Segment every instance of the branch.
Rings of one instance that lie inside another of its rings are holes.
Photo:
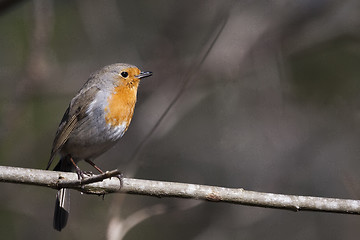
[[[353,200],[304,196],[289,195],[247,191],[241,188],[229,188],[201,185],[171,182],[156,181],[125,178],[123,180],[123,186],[120,190],[120,182],[118,178],[111,177],[118,174],[117,170],[111,171],[101,175],[96,175],[85,180],[91,182],[93,178],[102,181],[83,185],[81,181],[77,180],[77,174],[73,173],[9,167],[0,166],[0,181],[5,182],[27,184],[40,186],[44,186],[57,189],[62,187],[66,187],[90,194],[103,194],[116,192],[161,197],[169,197],[188,198],[218,202],[223,202],[262,207],[284,209],[298,211],[303,210],[355,214],[360,214],[360,200]]]

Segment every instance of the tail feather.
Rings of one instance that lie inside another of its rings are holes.
[[[66,226],[70,210],[70,190],[68,189],[63,188],[58,191],[56,195],[55,209],[54,212],[53,225],[54,229],[60,231]]]
[[[70,211],[70,190],[68,189],[62,188],[57,192],[56,197],[54,215],[53,221],[53,225],[54,229],[60,231],[66,226],[68,218]],[[69,156],[65,156],[67,157],[62,157],[57,165],[55,166],[54,171],[61,171],[70,172],[74,170],[74,167],[68,159]]]

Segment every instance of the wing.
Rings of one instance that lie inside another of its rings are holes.
[[[59,127],[54,140],[50,158],[46,169],[49,169],[54,157],[61,149],[69,138],[71,133],[80,121],[87,116],[86,112],[90,104],[94,99],[100,88],[94,86],[89,88],[81,90],[72,100],[63,117],[59,125]]]

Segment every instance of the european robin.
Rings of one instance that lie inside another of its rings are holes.
[[[121,138],[128,128],[132,118],[136,101],[138,88],[140,79],[151,76],[152,72],[142,72],[135,66],[123,63],[117,63],[105,67],[98,71],[93,73],[77,94],[71,101],[59,125],[53,144],[50,159],[48,163],[47,169],[49,169],[55,155],[59,153],[60,160],[53,170],[67,172],[76,171],[79,177],[83,177],[84,172],[81,171],[77,165],[77,161],[84,160],[89,163],[99,171],[103,172],[91,161],[106,151],[110,148]],[[70,193],[68,189],[61,189],[57,192],[56,199],[53,226],[56,230],[61,231],[66,225],[70,208]]]

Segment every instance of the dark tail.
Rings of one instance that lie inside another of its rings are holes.
[[[70,210],[70,193],[69,189],[67,189],[63,188],[58,191],[56,195],[55,209],[54,212],[53,225],[54,229],[60,231],[66,226]]]
[[[70,190],[68,189],[62,188],[57,192],[56,197],[55,208],[54,212],[53,225],[54,229],[60,231],[66,226],[70,210]],[[69,160],[67,155],[66,157],[62,157],[59,162],[54,169],[54,171],[62,171],[69,172],[73,171],[73,166]]]

